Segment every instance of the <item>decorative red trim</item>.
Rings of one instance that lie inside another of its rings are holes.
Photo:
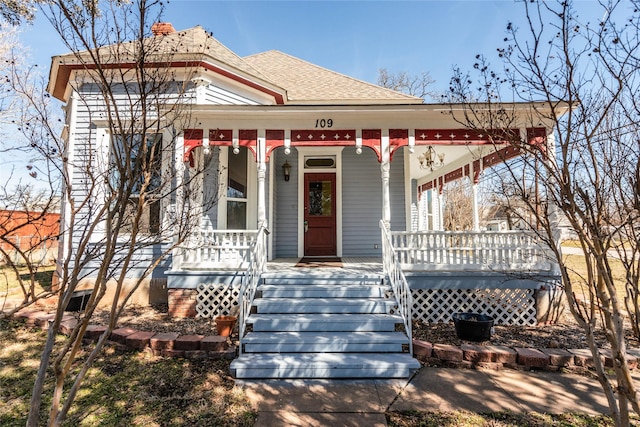
[[[187,160],[192,168],[194,165],[193,150],[197,147],[202,145],[203,137],[204,132],[203,129],[184,129],[183,157],[183,161],[187,163]]]
[[[455,170],[448,173],[444,175],[444,179],[446,183],[454,181],[463,177],[463,168],[459,168]]]
[[[268,95],[273,96],[277,104],[284,104],[284,99],[283,95],[263,86],[204,61],[176,61],[172,62],[154,62],[144,63],[147,68],[180,68],[201,67],[264,93]],[[79,70],[90,70],[98,68],[96,64],[59,64],[58,73],[52,94],[56,98],[62,100],[72,71]],[[119,64],[101,64],[101,69],[129,69],[134,68],[138,65],[134,63],[121,63]]]
[[[389,161],[392,161],[393,155],[397,149],[403,146],[408,146],[408,138],[409,134],[408,129],[389,129],[389,153],[390,157]]]
[[[546,154],[547,150],[547,128],[527,128],[526,130],[527,138],[527,142],[532,146],[537,148]]]
[[[338,130],[329,129],[325,130],[291,130],[291,145],[333,146],[350,145],[355,144],[356,136],[356,132],[354,129],[344,130]]]
[[[255,145],[257,142],[257,130],[245,130],[241,129],[240,131],[239,129],[239,145],[242,146],[249,146],[253,144]]]
[[[420,193],[425,192],[423,191],[431,190],[433,187],[433,181],[430,181],[422,185],[420,189]]]
[[[509,146],[483,157],[483,169],[486,169],[492,166],[518,156],[522,153],[519,148],[514,146]]]
[[[266,130],[265,134],[266,140],[266,161],[268,162],[271,154],[275,149],[284,145],[285,134],[284,130]]]
[[[481,169],[480,162],[479,160],[475,160],[473,163],[473,172],[474,170],[473,176],[473,180],[474,184],[480,183],[479,182],[480,176],[482,171]]]
[[[468,164],[464,166],[464,168],[463,175],[466,176],[470,176],[470,165]]]
[[[381,139],[382,133],[380,129],[368,130],[362,129],[362,146],[370,148],[375,152],[379,163],[381,163],[382,159],[381,146]]]
[[[209,144],[213,146],[213,145],[220,146],[228,146],[232,145],[232,141],[233,131],[230,129],[209,129]]]
[[[465,129],[415,129],[415,145],[474,145],[497,144],[507,142],[520,133],[517,129],[480,131]]]

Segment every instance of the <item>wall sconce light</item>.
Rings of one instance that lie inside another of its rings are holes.
[[[291,166],[288,162],[289,161],[285,161],[285,162],[282,166],[282,168],[285,182],[290,180]]]

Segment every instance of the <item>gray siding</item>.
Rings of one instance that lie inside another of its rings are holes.
[[[277,149],[273,157],[274,165],[274,200],[275,223],[274,257],[297,257],[298,228],[298,202],[303,203],[298,198],[298,159],[297,150],[291,148],[291,152],[288,156],[284,155],[283,149]],[[283,177],[282,166],[287,160],[291,167],[291,174],[290,181],[285,182]]]
[[[381,256],[381,235],[378,222],[382,219],[382,182],[380,164],[372,150],[364,149],[361,155],[357,155],[353,149],[344,149],[342,159],[342,178],[343,190],[342,194],[343,214],[343,256]],[[396,153],[391,164],[390,177],[391,211],[391,226],[393,230],[404,230],[406,222],[405,217],[404,190],[404,172],[403,157],[401,153]]]
[[[74,122],[70,132],[70,138],[73,144],[71,160],[73,167],[71,178],[71,194],[76,208],[81,207],[76,214],[72,228],[73,252],[89,239],[89,225],[97,220],[99,198],[95,188],[91,188],[96,182],[101,183],[105,177],[91,176],[86,171],[96,172],[98,165],[104,161],[104,156],[108,156],[108,152],[97,150],[96,127],[93,123],[97,121],[103,121],[107,118],[101,92],[96,84],[82,84],[73,100],[75,111]],[[139,117],[138,106],[134,103],[135,91],[128,92],[123,84],[115,84],[112,89],[122,117]],[[94,273],[102,257],[101,243],[90,243],[83,253],[76,252],[71,255],[72,259],[83,259],[83,274],[89,278]],[[137,249],[135,261],[127,273],[127,277],[139,277],[142,271],[159,253],[161,244]],[[119,275],[124,250],[117,254],[110,266],[109,276]],[[174,83],[168,87],[165,95],[168,102],[179,98],[180,83]],[[163,155],[168,155],[172,158],[173,147],[165,147]],[[165,263],[154,272],[154,278],[166,268],[167,264]]]

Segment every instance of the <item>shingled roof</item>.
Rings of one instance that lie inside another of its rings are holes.
[[[333,102],[338,104],[347,103],[369,104],[382,103],[402,103],[406,104],[423,103],[422,99],[391,90],[335,72],[281,52],[273,50],[249,56],[244,58],[247,63],[259,70],[275,84],[286,89],[290,104],[303,103],[307,104]]]
[[[146,60],[165,62],[170,54],[172,63],[178,61],[211,63],[219,69],[223,68],[228,72],[241,77],[243,81],[252,81],[264,88],[268,88],[267,93],[286,93],[284,104],[422,104],[422,99],[397,92],[338,73],[275,50],[257,54],[242,58],[221,43],[201,27],[197,26],[189,29],[155,35],[145,40],[149,54]],[[68,81],[70,70],[91,66],[90,51],[70,53],[53,57],[49,86],[49,91],[60,99]],[[126,64],[134,61],[138,42],[126,42],[100,48],[100,60],[106,64]]]

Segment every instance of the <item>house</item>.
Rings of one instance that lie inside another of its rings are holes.
[[[501,323],[536,324],[536,290],[558,281],[557,273],[533,235],[521,231],[480,232],[476,199],[472,211],[474,232],[453,232],[442,230],[442,185],[462,178],[475,187],[483,170],[520,154],[520,150],[495,135],[519,135],[528,143],[541,143],[553,134],[549,127],[526,125],[533,107],[527,103],[509,106],[522,119],[519,128],[489,132],[470,131],[456,121],[449,105],[425,104],[424,100],[348,77],[275,50],[240,58],[200,27],[177,31],[169,24],[156,25],[152,39],[180,58],[161,64],[188,81],[179,81],[189,94],[191,122],[182,129],[162,130],[175,161],[170,166],[182,176],[199,165],[216,165],[218,173],[204,173],[193,183],[195,203],[186,209],[199,211],[200,220],[191,226],[188,236],[153,273],[152,278],[166,288],[169,311],[177,316],[213,316],[239,309],[240,355],[232,370],[241,377],[405,376],[417,366],[411,358],[411,320],[450,321],[452,311],[483,311]],[[100,114],[99,94],[91,81],[92,65],[78,62],[79,55],[69,54],[53,58],[48,91],[66,104],[68,151],[73,154],[90,147],[108,163],[109,128]],[[184,204],[174,202],[149,209],[147,223],[158,227],[169,217],[184,214]],[[128,70],[126,55],[111,55],[109,69]],[[93,229],[91,253],[100,254],[100,235],[108,230]],[[68,199],[63,206],[63,230],[70,230]],[[203,199],[220,188],[217,203],[205,206]],[[78,166],[72,184],[82,188],[85,182]],[[335,268],[304,268],[329,261]],[[404,332],[395,332],[395,324],[404,325]],[[85,279],[91,280],[90,261]]]

